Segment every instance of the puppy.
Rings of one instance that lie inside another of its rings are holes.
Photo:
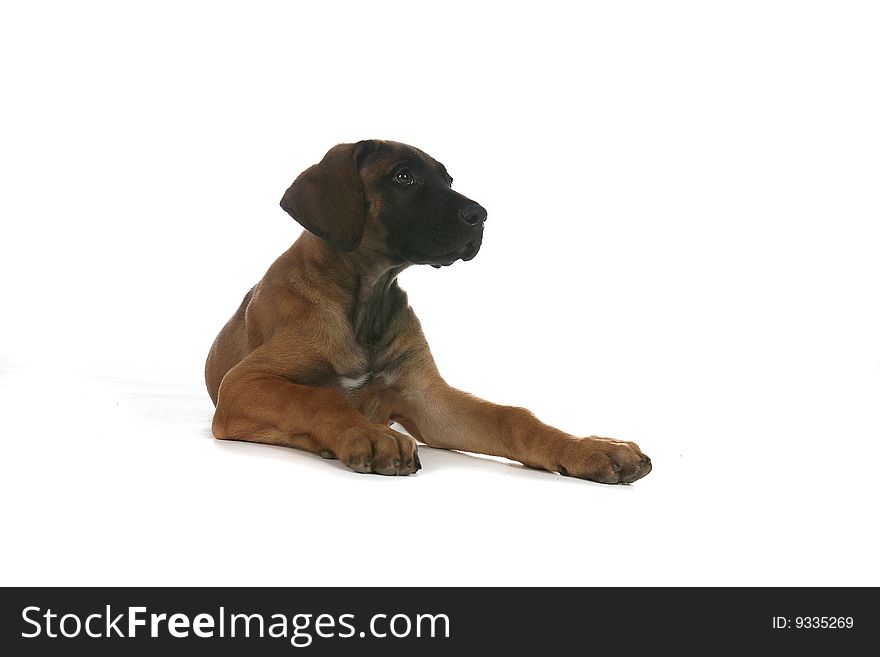
[[[651,460],[633,443],[597,437],[576,437],[542,423],[527,409],[492,404],[449,386],[440,376],[419,323],[399,285],[398,274],[411,265],[445,266],[477,256],[488,212],[479,204],[452,189],[452,178],[444,166],[417,148],[389,141],[370,140],[333,146],[319,163],[302,172],[284,194],[280,206],[306,229],[292,246],[273,263],[260,282],[247,293],[237,311],[217,336],[208,356],[205,373],[208,390],[216,407],[212,428],[215,437],[296,447],[342,462],[356,472],[406,476],[420,469],[417,440],[433,447],[502,456],[534,467],[603,483],[630,483],[651,472]],[[410,435],[389,428],[397,421]]]

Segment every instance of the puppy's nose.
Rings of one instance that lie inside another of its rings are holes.
[[[465,222],[472,225],[476,225],[485,222],[487,217],[487,211],[480,205],[476,203],[473,203],[460,210],[460,215]]]

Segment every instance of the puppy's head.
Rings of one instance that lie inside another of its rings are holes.
[[[395,142],[370,140],[351,144],[340,144],[329,150],[321,162],[309,168],[298,177],[284,195],[280,205],[308,230],[341,251],[351,252],[363,245],[382,250],[387,256],[400,263],[448,265],[460,259],[471,260],[480,249],[487,212],[482,206],[451,189],[452,179],[444,166],[417,148]]]

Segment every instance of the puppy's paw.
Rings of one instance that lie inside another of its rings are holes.
[[[355,471],[361,473],[373,473],[385,475],[406,475],[413,474],[421,468],[415,440],[411,437],[398,432],[380,424],[372,424],[365,427],[355,427],[347,430],[340,436],[335,453],[339,460]]]
[[[556,470],[566,476],[570,476],[608,484],[626,484],[631,483],[647,475],[652,469],[651,460],[634,443],[593,436],[574,440],[563,448]]]

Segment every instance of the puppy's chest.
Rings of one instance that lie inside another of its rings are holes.
[[[354,376],[342,376],[338,377],[337,386],[339,388],[346,394],[359,392],[358,391],[373,378],[373,374],[369,372],[368,372]]]
[[[337,375],[334,386],[349,397],[359,394],[366,389],[377,390],[393,384],[403,345],[400,336],[400,310],[406,307],[405,296],[394,283],[384,294],[367,295],[353,306],[346,331],[348,335],[343,348],[336,352],[337,358],[333,365]]]
[[[392,384],[395,378],[392,368],[388,366],[387,359],[377,357],[373,355],[368,355],[354,363],[350,363],[347,367],[341,367],[332,385],[349,398],[361,393],[367,388],[374,389],[382,388]]]
[[[350,356],[333,364],[337,375],[334,386],[349,397],[359,394],[367,388],[371,390],[378,389],[392,385],[396,378],[396,370],[399,365],[401,349],[397,339],[383,340],[376,343],[354,333],[356,347],[347,355]]]

